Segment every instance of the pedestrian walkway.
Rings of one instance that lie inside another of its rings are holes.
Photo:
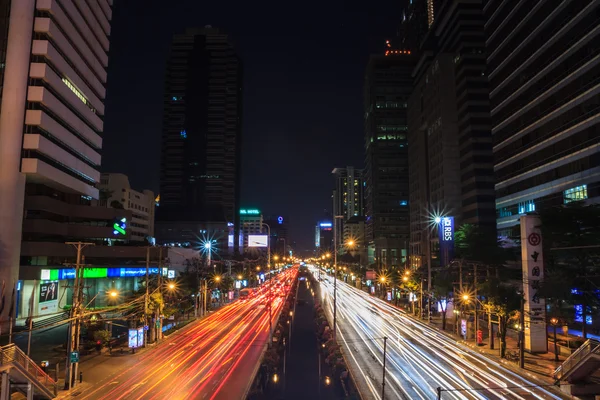
[[[325,364],[320,358],[314,315],[314,298],[307,286],[307,280],[299,282],[297,298],[292,325],[291,340],[287,345],[286,364],[286,369],[284,377],[284,389],[282,398],[288,400],[323,399],[335,399],[340,397],[335,395],[333,383],[326,385],[323,370],[319,363]]]

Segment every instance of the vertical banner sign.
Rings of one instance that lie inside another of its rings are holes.
[[[40,284],[40,290],[38,302],[38,313],[41,315],[57,312],[58,308],[58,281],[52,281],[48,282],[44,282]]]
[[[529,215],[520,217],[522,261],[524,300],[524,322],[525,350],[531,353],[543,353],[547,352],[547,340],[545,310],[545,299],[540,297],[538,293],[544,278],[544,269],[542,243],[542,237],[540,227],[541,223],[539,217]]]
[[[439,240],[440,256],[440,266],[443,267],[449,264],[452,259],[453,255],[454,247],[454,217],[443,217],[438,225]]]

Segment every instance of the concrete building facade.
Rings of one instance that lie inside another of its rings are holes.
[[[140,192],[132,189],[127,176],[119,173],[102,173],[98,187],[100,200],[93,201],[93,204],[101,207],[113,207],[119,204],[126,210],[130,210],[132,217],[129,224],[130,232],[130,240],[136,242],[151,241],[154,236],[155,202],[155,196],[153,192],[149,190],[144,190]]]
[[[27,250],[33,243],[62,240],[71,237],[94,235],[101,226],[86,223],[77,214],[94,199],[98,198],[99,170],[102,141],[105,89],[106,84],[112,0],[102,0],[91,2],[64,0],[20,0],[3,3],[0,40],[2,98],[0,102],[0,266],[0,279],[10,284],[18,278],[21,249]]]
[[[598,203],[600,199],[600,57],[598,16],[600,12],[600,1],[542,1],[529,4],[521,2],[513,4],[497,0],[487,0],[484,7],[487,54],[487,74],[489,78],[493,142],[497,224],[499,237],[514,237],[519,235],[519,219],[521,215],[548,207],[579,201]]]

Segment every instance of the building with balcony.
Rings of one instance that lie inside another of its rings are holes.
[[[487,0],[484,7],[487,54],[487,74],[490,84],[490,103],[493,141],[497,228],[500,237],[518,236],[520,215],[557,205],[578,201],[600,202],[600,54],[599,1],[563,1],[553,0],[530,3],[521,2],[513,4],[498,0]]]
[[[102,242],[113,235],[113,219],[130,217],[125,210],[95,209],[89,205],[91,200],[99,197],[97,186],[100,180],[99,170],[106,86],[112,0],[78,1],[20,0],[2,3],[0,15],[0,84],[2,88],[0,108],[0,278],[6,282],[12,282],[18,278],[22,258],[35,259],[36,263],[44,261],[36,258],[50,256],[43,248],[45,244],[65,247],[64,241],[81,240]]]

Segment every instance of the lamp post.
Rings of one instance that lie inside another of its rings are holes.
[[[337,224],[335,219],[342,219],[345,217],[342,215],[335,215],[334,218],[334,299],[333,322],[333,335],[334,343],[336,342],[337,324],[337,264]]]
[[[267,250],[267,264],[269,280],[269,308],[268,306],[269,312],[269,339],[268,346],[271,347],[272,343],[272,304],[271,287],[272,283],[271,280],[270,251],[271,235],[270,226],[266,223],[262,223],[262,226],[266,226],[268,231]]]
[[[553,333],[554,347],[555,361],[559,361],[559,357],[556,332],[557,328],[558,320],[556,317],[550,318],[550,322],[553,327]]]

